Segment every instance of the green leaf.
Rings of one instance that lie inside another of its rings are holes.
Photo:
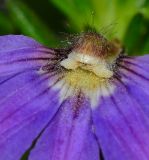
[[[146,21],[146,20],[142,14],[138,14],[134,16],[127,29],[124,39],[124,44],[127,48],[128,52],[130,55],[143,54],[144,52],[143,47],[144,49],[144,45],[146,42],[146,35],[148,28]]]
[[[94,5],[97,13],[97,17],[98,21],[96,25],[99,26],[97,25],[107,26],[111,24],[116,24],[113,31],[115,32],[115,36],[120,39],[122,40],[124,36],[128,26],[131,20],[134,16],[134,15],[140,11],[140,10],[144,5],[144,1],[132,0],[134,1],[128,0],[123,1],[119,0],[110,0],[112,1],[106,0],[103,1],[93,0]]]
[[[71,23],[76,30],[77,31],[82,31],[83,28],[85,28],[85,26],[91,23],[92,19],[92,13],[94,10],[92,4],[93,3],[89,0],[72,0],[74,1],[68,0],[48,0],[51,2],[61,10],[65,13],[70,20]]]
[[[34,38],[40,42],[46,45],[51,46],[56,44],[56,37],[50,30],[36,15],[26,4],[20,1],[14,0],[8,0],[7,2],[7,6],[11,16],[13,20],[16,24],[17,26],[23,34],[30,36]]]
[[[144,0],[132,0],[134,1],[128,0],[123,1],[119,0],[110,0],[112,1],[106,0],[102,1],[96,0],[81,0],[83,1],[77,0],[52,0],[52,2],[66,14],[70,19],[75,28],[76,27],[77,31],[83,31],[87,24],[88,24],[93,28],[94,28],[99,32],[108,33],[107,37],[113,35],[121,40],[123,40],[126,31],[129,24],[134,16],[142,10],[142,8],[146,7],[146,1]]]
[[[149,19],[149,1],[147,0],[145,2],[145,3],[140,12],[145,16],[145,18]]]
[[[0,34],[9,34],[13,32],[14,32],[14,27],[10,19],[11,18],[7,16],[9,15],[6,15],[2,12],[0,12]]]
[[[147,38],[145,42],[143,47],[143,51],[141,51],[145,54],[149,54],[149,30],[146,35]],[[149,24],[148,27],[149,29]]]

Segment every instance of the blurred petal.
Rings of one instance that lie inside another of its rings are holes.
[[[49,126],[45,131],[39,140],[34,149],[33,149],[29,158],[29,160],[83,160],[99,160],[99,149],[95,137],[93,133],[92,126],[91,115],[90,106],[89,102],[82,97],[74,97],[69,99],[62,103],[61,107],[52,122]]]
[[[149,145],[149,138],[148,140],[149,130],[149,86],[148,81],[149,75],[147,71],[149,64],[149,56],[144,57],[132,58],[128,58],[123,59],[119,66],[119,75],[121,76],[121,80],[115,81],[116,87],[115,93],[109,97],[102,97],[99,107],[95,110],[93,110],[93,119],[95,126],[95,130],[105,158],[107,160],[140,160],[140,159],[147,160],[149,159],[149,151],[148,153]],[[134,64],[129,63],[131,60]]]
[[[34,57],[38,57],[44,54],[38,47],[38,43],[31,39],[23,36],[5,36],[0,38],[0,76],[0,138],[0,160],[18,160],[31,145],[33,141],[45,127],[49,122],[57,110],[60,105],[58,98],[58,91],[51,89],[54,82],[59,80],[58,76],[54,77],[49,73],[40,73],[39,70],[42,65],[47,63],[43,60],[42,63],[38,60],[29,64],[27,59],[19,64],[15,62],[21,58]],[[48,50],[49,55],[51,50]],[[5,50],[2,50],[4,46]]]

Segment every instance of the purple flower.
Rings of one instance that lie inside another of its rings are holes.
[[[12,35],[0,37],[0,160],[20,160],[25,155],[31,160],[100,160],[102,154],[105,160],[149,160],[149,69],[149,56],[131,57],[125,56],[119,44],[115,42],[110,42],[100,35],[95,33],[84,33],[74,39],[72,43],[68,48],[60,49],[50,49],[41,45],[32,39],[24,36],[16,36]]]

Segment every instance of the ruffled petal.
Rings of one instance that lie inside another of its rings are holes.
[[[97,136],[105,158],[105,160],[138,160],[142,159],[147,160],[149,159],[149,151],[148,153],[149,145],[149,138],[148,140],[149,132],[149,83],[148,79],[149,75],[147,71],[149,66],[149,55],[144,57],[128,58],[123,59],[119,66],[119,71],[118,75],[122,78],[120,79],[118,78],[114,83],[116,86],[115,92],[110,96],[101,98],[100,104],[93,112],[93,119],[95,127],[95,132]]]
[[[29,59],[23,60],[23,63],[17,63],[20,59],[29,57],[33,58],[51,54],[50,50],[48,50],[48,54],[43,51],[47,50],[46,48],[41,51],[41,47],[38,43],[31,39],[23,36],[5,36],[0,38],[0,96],[0,160],[15,160],[20,159],[25,152],[31,145],[34,139],[36,139],[40,133],[46,126],[59,108],[60,104],[58,96],[58,91],[53,89],[52,86],[57,83],[55,82],[60,80],[60,77],[58,76],[53,77],[51,73],[40,73],[39,70],[46,61],[36,61],[29,62]]]
[[[83,160],[99,160],[99,150],[93,131],[91,117],[90,106],[89,102],[82,97],[75,97],[67,99],[65,102],[63,102],[58,112],[54,118],[40,138],[34,149],[32,151],[30,155],[29,160]]]

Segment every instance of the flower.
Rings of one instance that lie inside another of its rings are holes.
[[[149,56],[131,57],[126,56],[121,46],[115,41],[111,42],[107,40],[100,34],[88,32],[82,34],[74,39],[69,47],[62,49],[50,49],[40,44],[31,38],[19,35],[0,36],[0,154],[1,160],[20,160],[25,156],[30,160],[99,160],[103,154],[104,160],[148,160],[149,158],[149,98],[149,83],[148,85],[149,75],[148,71],[149,65]]]

